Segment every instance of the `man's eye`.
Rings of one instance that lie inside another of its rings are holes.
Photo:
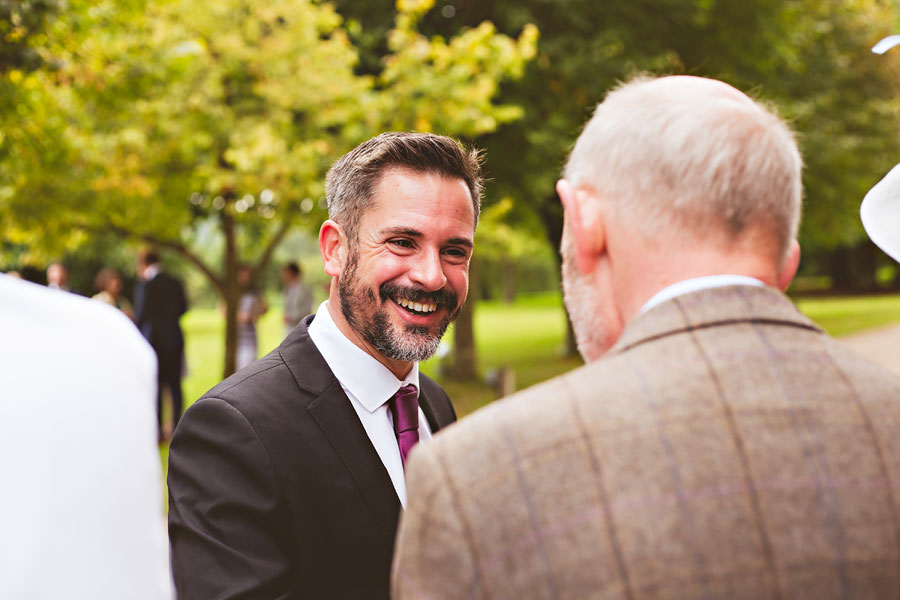
[[[448,248],[444,252],[448,255],[455,257],[463,258],[467,257],[467,252],[459,248]]]
[[[407,239],[395,239],[389,241],[390,244],[404,248],[411,248],[413,245],[411,241]]]

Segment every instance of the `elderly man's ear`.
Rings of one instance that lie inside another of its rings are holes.
[[[583,187],[575,188],[567,179],[560,179],[557,183],[556,188],[564,209],[565,222],[571,236],[575,254],[576,266],[579,272],[586,275],[594,270],[597,260],[606,250],[605,224],[598,199],[592,190]]]
[[[331,220],[326,220],[322,225],[320,229],[319,236],[320,252],[323,260],[325,272],[330,276],[335,277],[340,275],[346,263],[349,250],[345,233],[341,225]]]
[[[801,256],[801,249],[798,240],[792,240],[787,256],[777,274],[777,282],[778,286],[782,291],[786,290],[792,281],[798,269]]]

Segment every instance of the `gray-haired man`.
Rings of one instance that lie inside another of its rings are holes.
[[[414,452],[409,465],[410,501],[399,532],[394,584],[397,598],[523,599],[650,598],[764,599],[891,598],[900,594],[900,444],[900,379],[852,354],[799,313],[782,293],[798,267],[799,247],[794,239],[800,214],[801,159],[791,132],[775,114],[723,82],[692,77],[638,79],[609,94],[579,137],[558,188],[565,211],[563,279],[566,303],[587,366],[487,407]]]

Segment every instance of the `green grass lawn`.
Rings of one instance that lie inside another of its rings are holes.
[[[515,371],[516,388],[526,387],[578,366],[581,359],[563,357],[565,318],[558,292],[522,297],[512,305],[499,302],[480,302],[476,308],[475,319],[477,350],[482,373],[502,367],[510,367]],[[188,373],[184,383],[185,405],[190,404],[221,379],[224,351],[223,341],[224,323],[222,314],[218,310],[201,308],[189,311],[182,320],[186,341]],[[441,377],[439,359],[435,358],[421,365],[422,371],[442,381],[462,415],[493,400],[496,395],[488,385],[484,383],[443,381]],[[258,325],[260,356],[275,348],[283,338],[280,306],[274,304]],[[452,329],[444,338],[452,340]]]
[[[799,309],[833,336],[838,337],[886,325],[900,321],[900,295],[879,295],[877,296],[857,296],[826,298],[800,298],[795,301]]]
[[[503,366],[514,369],[517,390],[524,388],[579,366],[581,359],[563,356],[565,320],[559,293],[544,293],[519,297],[513,305],[495,301],[483,301],[477,305],[475,315],[477,350],[482,375]],[[223,318],[219,310],[192,309],[182,320],[187,344],[188,375],[184,382],[185,404],[190,404],[221,379],[223,360]],[[883,295],[827,298],[802,298],[797,300],[798,307],[832,335],[839,336],[900,321],[900,296]],[[442,381],[462,416],[495,399],[496,394],[487,384],[475,382],[454,382],[441,378],[439,359],[433,359],[421,365],[423,371]],[[260,356],[276,347],[283,338],[280,306],[272,301],[272,307],[259,323]],[[452,341],[452,330],[444,338]]]

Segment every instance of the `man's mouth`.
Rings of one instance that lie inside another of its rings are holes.
[[[437,304],[433,303],[427,303],[415,302],[407,298],[402,297],[394,299],[395,303],[401,306],[413,314],[424,315],[434,312],[437,308]]]
[[[385,303],[388,299],[414,317],[426,317],[434,315],[440,309],[446,309],[449,313],[457,304],[457,297],[455,293],[446,289],[442,289],[430,292],[412,287],[393,284],[388,282],[381,285],[379,289],[380,298]]]

